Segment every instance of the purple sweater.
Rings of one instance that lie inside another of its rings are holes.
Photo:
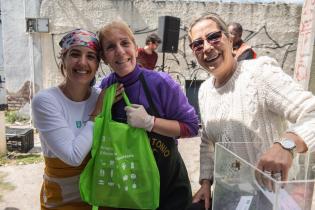
[[[102,80],[100,87],[104,89],[117,82],[123,84],[126,93],[131,103],[143,105],[146,110],[150,107],[141,83],[138,76],[142,73],[148,86],[153,101],[161,118],[172,120],[176,120],[187,125],[187,126],[192,137],[198,134],[198,117],[193,107],[189,103],[179,84],[174,81],[167,73],[148,70],[137,65],[134,71],[123,77],[119,77],[116,73],[112,73]],[[123,100],[122,100],[113,105],[112,115],[115,120],[126,122],[126,114],[124,110],[125,104]]]

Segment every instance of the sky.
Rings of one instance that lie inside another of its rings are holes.
[[[249,3],[287,3],[298,4],[302,5],[303,4],[303,0],[165,0],[168,1],[188,1],[193,2],[191,1],[202,2],[222,2],[226,3],[230,2]],[[155,0],[157,1],[159,0]]]

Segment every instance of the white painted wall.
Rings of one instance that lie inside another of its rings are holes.
[[[167,71],[184,86],[184,80],[195,79],[204,79],[209,75],[198,67],[192,68],[191,63],[195,60],[188,46],[187,32],[187,28],[192,20],[197,17],[206,12],[213,12],[217,13],[227,22],[235,21],[241,23],[245,30],[243,37],[248,43],[252,45],[259,55],[269,55],[276,58],[285,71],[291,75],[293,74],[300,16],[302,5],[300,4],[272,3],[268,4],[264,3],[219,3],[215,1],[182,1],[144,0],[96,0],[90,1],[84,0],[68,1],[58,0],[52,1],[48,0],[44,0],[41,6],[40,12],[41,16],[50,18],[51,34],[45,37],[45,44],[43,44],[43,67],[45,82],[44,87],[48,87],[56,84],[62,79],[53,58],[51,38],[55,44],[55,50],[54,54],[57,55],[59,50],[57,43],[61,37],[65,32],[77,27],[81,27],[94,31],[111,20],[119,17],[126,20],[136,33],[136,38],[139,46],[143,46],[145,37],[149,32],[157,30],[158,24],[158,17],[165,15],[175,16],[181,18],[181,28],[179,48],[179,53],[175,54],[171,54],[167,53],[165,62]],[[162,64],[162,54],[159,55],[158,65]],[[104,65],[103,70],[106,74],[110,70]]]
[[[32,81],[31,75],[32,75],[31,68],[35,69],[35,75],[40,76],[41,61],[41,49],[39,39],[40,38],[38,34],[34,34],[30,36],[26,31],[26,26],[25,17],[38,17],[39,13],[39,0],[1,0],[2,24],[3,52],[3,64],[6,74],[6,80],[7,78],[6,86],[10,93],[18,90],[26,80]],[[34,67],[32,67],[30,58],[32,53],[29,49],[33,46],[34,62]],[[33,43],[29,42],[33,39]]]
[[[187,2],[219,2],[232,3],[230,2],[237,3],[289,3],[302,4],[303,2],[303,0],[153,0],[156,2],[169,2],[174,1],[174,2],[178,1]]]
[[[0,109],[1,111],[1,106],[4,106],[6,103],[6,96],[5,81],[5,77],[3,65],[3,53],[2,30],[2,24],[0,21]],[[0,9],[1,7],[1,1],[0,3]],[[0,19],[1,21],[1,17],[0,15]]]
[[[167,15],[179,17],[181,21],[181,28],[179,50],[177,54],[166,54],[166,70],[183,85],[185,80],[194,79],[205,79],[208,75],[198,65],[192,68],[191,63],[195,60],[188,46],[187,28],[192,20],[206,12],[216,12],[227,22],[233,21],[240,22],[245,30],[243,38],[252,45],[259,55],[269,55],[277,59],[286,72],[292,75],[294,66],[297,39],[302,4],[272,3],[220,3],[216,1],[173,1],[151,0],[55,0],[1,0],[3,47],[3,64],[7,77],[6,85],[9,92],[15,92],[19,90],[25,81],[35,79],[36,85],[40,88],[47,88],[60,83],[63,79],[57,67],[59,50],[58,41],[68,31],[79,27],[96,32],[98,28],[112,20],[119,17],[125,20],[135,31],[138,45],[143,47],[146,34],[157,30],[159,16]],[[50,33],[44,34],[31,34],[26,33],[25,17],[40,17],[49,17]],[[99,79],[110,71],[107,66],[102,65]],[[162,64],[162,54],[160,54],[158,64]],[[33,59],[30,58],[33,50]]]
[[[2,21],[0,23],[0,68],[3,68],[3,44],[2,39],[3,41],[2,34]],[[1,14],[0,16],[0,20],[2,20],[2,16]],[[0,10],[1,8],[1,0],[0,2]]]

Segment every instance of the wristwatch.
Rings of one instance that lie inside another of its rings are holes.
[[[296,154],[296,145],[294,141],[290,139],[284,139],[280,141],[276,141],[273,143],[277,143],[281,145],[283,149],[287,150],[291,153],[293,158],[295,158]]]

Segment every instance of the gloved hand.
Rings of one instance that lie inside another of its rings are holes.
[[[131,106],[126,106],[125,109],[127,117],[127,123],[132,126],[138,128],[143,128],[150,132],[153,128],[154,124],[154,116],[149,115],[146,111],[142,105],[136,104],[131,104]]]

